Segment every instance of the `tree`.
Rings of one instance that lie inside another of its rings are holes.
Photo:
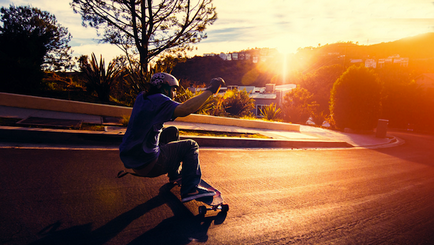
[[[100,56],[99,65],[94,53],[92,53],[90,63],[88,57],[83,55],[79,59],[80,70],[86,75],[87,81],[85,84],[87,91],[91,94],[94,92],[96,92],[99,99],[106,102],[110,101],[110,92],[112,87],[118,78],[121,71],[116,65],[115,61],[110,62],[106,68],[105,64],[105,60]]]
[[[0,71],[3,77],[3,81],[0,86],[2,90],[13,92],[26,91],[28,92],[40,89],[43,75],[41,69],[50,67],[54,70],[58,70],[70,64],[71,58],[69,54],[70,50],[68,43],[71,37],[66,28],[59,25],[54,15],[49,14],[48,12],[26,6],[16,7],[12,5],[8,8],[0,8],[1,20],[3,24],[0,28]]]
[[[427,112],[422,110],[423,106],[421,106],[421,98],[423,94],[421,90],[412,78],[413,77],[408,68],[397,66],[391,66],[378,69],[378,76],[384,85],[382,105],[382,118],[389,120],[389,126],[392,127],[406,128],[409,123],[414,124],[418,118],[417,114],[423,114]]]
[[[1,20],[2,18],[3,25],[0,29],[0,35],[4,38],[11,41],[17,41],[21,40],[25,42],[35,42],[42,46],[37,47],[44,56],[42,64],[43,68],[49,68],[55,71],[72,67],[71,48],[68,44],[72,37],[67,28],[64,27],[59,24],[55,16],[46,11],[42,11],[39,9],[28,6],[23,6],[17,7],[10,5],[9,9],[2,7],[0,11],[2,15]],[[27,52],[32,52],[32,50],[24,50]]]
[[[331,94],[331,98],[330,109],[332,117],[338,128],[351,128],[357,130],[363,130],[372,129],[375,127],[381,111],[381,99],[382,85],[374,71],[362,66],[350,66],[334,84]]]
[[[192,45],[199,42],[206,37],[205,30],[207,26],[212,24],[217,18],[216,11],[212,4],[212,0],[199,0],[195,1],[187,0],[163,0],[159,1],[113,0],[104,1],[100,0],[74,0],[71,4],[74,11],[82,16],[84,26],[88,25],[97,29],[103,29],[101,42],[115,44],[124,51],[128,58],[132,54],[139,54],[142,76],[148,72],[148,64],[156,57],[165,52],[174,52],[176,53],[192,49]]]
[[[317,106],[316,102],[313,99],[313,95],[306,89],[298,86],[290,92],[285,95],[283,105],[284,112],[284,116],[285,120],[290,122],[297,123],[305,123],[313,113],[313,112]]]
[[[330,93],[334,83],[342,74],[345,70],[342,65],[332,65],[330,66],[324,66],[315,71],[312,75],[309,75],[304,78],[301,83],[301,86],[311,92],[313,96],[313,100],[318,103],[317,113],[318,115],[322,114],[328,116],[330,113],[329,109]]]

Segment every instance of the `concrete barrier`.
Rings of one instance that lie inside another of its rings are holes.
[[[99,104],[66,100],[57,99],[33,96],[15,94],[5,93],[0,93],[0,105],[5,106],[22,108],[44,110],[74,113],[94,115],[105,116],[117,117],[121,117],[125,115],[131,115],[132,107],[116,106]]]
[[[116,106],[99,104],[65,100],[40,97],[7,93],[0,92],[0,105],[3,106],[42,110],[57,111],[63,112],[85,114],[102,116],[117,117],[129,116],[132,111],[132,107]],[[195,114],[194,114],[181,118],[177,118],[176,121],[185,122],[210,124],[236,126],[248,128],[269,129],[274,130],[293,131],[300,132],[300,125],[287,123],[261,121],[211,116]]]
[[[273,122],[254,120],[242,119],[223,117],[210,116],[206,115],[194,114],[189,115],[189,116],[181,118],[177,118],[175,121],[183,122],[198,123],[211,124],[220,125],[235,126],[249,128],[267,129],[281,131],[293,131],[300,132],[300,125],[296,124],[285,123],[277,122]]]

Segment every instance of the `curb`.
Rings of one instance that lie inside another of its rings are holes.
[[[190,136],[181,136],[180,139],[190,139],[194,140],[202,147],[210,147],[233,148],[350,148],[354,146],[346,142],[338,141],[302,140],[293,140],[271,139],[252,139],[248,138],[218,137],[191,136]]]
[[[0,128],[0,141],[10,143],[18,143],[41,144],[54,144],[83,145],[90,146],[88,145],[109,146],[119,146],[123,135],[107,133],[107,132],[90,131],[72,130],[58,130],[38,128],[9,127],[2,126]]]
[[[0,139],[2,142],[13,143],[48,144],[60,144],[95,146],[118,147],[122,140],[123,134],[99,131],[65,130],[58,130],[38,128],[33,128],[11,127],[2,126],[0,129]],[[354,147],[350,144],[342,141],[322,140],[296,140],[264,139],[236,138],[230,137],[216,137],[194,136],[181,136],[180,139],[190,139],[194,140],[202,147],[235,148],[349,148]]]

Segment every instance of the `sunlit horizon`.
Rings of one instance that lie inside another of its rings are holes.
[[[432,1],[426,0],[416,0],[400,2],[389,0],[364,2],[358,1],[328,1],[312,0],[300,2],[296,1],[277,0],[268,2],[243,0],[236,1],[228,0],[214,0],[213,5],[217,8],[218,20],[212,25],[207,27],[206,31],[208,38],[196,45],[196,49],[187,55],[191,56],[212,53],[226,53],[257,48],[276,48],[281,54],[296,53],[299,48],[314,47],[341,42],[351,42],[363,45],[370,45],[385,42],[389,42],[434,31],[434,5]],[[114,45],[98,43],[98,38],[96,29],[89,27],[85,28],[81,24],[81,16],[74,13],[69,4],[72,0],[59,0],[54,2],[50,0],[0,0],[1,6],[7,7],[11,4],[18,6],[29,5],[54,14],[61,25],[68,28],[73,37],[70,43],[74,51],[73,56],[89,55],[93,52],[98,56],[102,54],[104,58],[109,60],[124,53]]]

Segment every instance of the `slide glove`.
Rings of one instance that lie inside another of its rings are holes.
[[[208,90],[212,92],[214,94],[218,93],[219,90],[221,86],[225,86],[225,81],[220,77],[216,78],[211,79],[210,85],[205,89]]]

